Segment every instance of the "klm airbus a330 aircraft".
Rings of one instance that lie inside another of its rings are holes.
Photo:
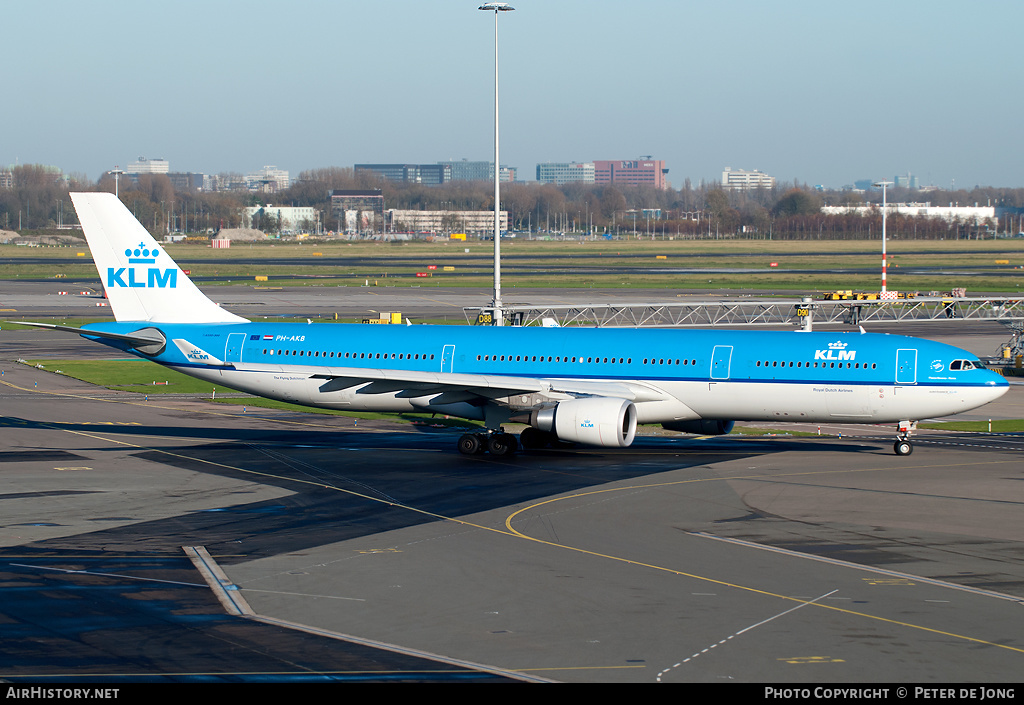
[[[112,193],[77,193],[71,195],[116,321],[77,328],[35,324],[66,330],[204,380],[261,396],[311,406],[345,410],[393,412],[433,412],[483,421],[487,431],[463,435],[458,442],[460,452],[502,454],[564,441],[608,447],[630,446],[638,423],[658,423],[669,429],[698,434],[727,434],[736,420],[896,424],[895,453],[905,456],[913,450],[908,436],[917,420],[963,412],[997,399],[1009,389],[1006,380],[983,367],[974,355],[952,346],[903,336],[857,332],[838,333],[711,330],[359,325],[250,322],[223,309],[205,296]],[[511,420],[528,424],[518,441],[500,427]]]

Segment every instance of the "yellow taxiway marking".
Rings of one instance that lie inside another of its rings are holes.
[[[539,507],[578,498],[615,492],[632,491],[702,482],[753,479],[760,476],[735,476],[714,478],[698,478],[601,489],[548,499],[519,509],[507,517],[505,525],[510,533],[530,541],[560,549],[668,573],[759,595],[803,604],[840,613],[989,646],[1024,654],[1024,648],[1011,646],[942,630],[817,602],[771,592],[750,586],[738,584],[675,569],[549,541],[529,536],[516,530],[512,524],[519,515]],[[831,470],[785,473],[771,477],[815,475],[860,472],[892,471],[882,467],[857,470]],[[934,464],[916,466],[908,469],[921,469],[929,467],[952,467],[953,465]],[[985,464],[1019,463],[1019,461],[991,461]]]
[[[253,470],[161,449],[148,447],[91,433],[52,426],[41,421],[40,426],[46,426],[72,434],[231,470],[248,475],[328,489],[373,502],[409,511],[424,516],[501,535],[514,537],[560,550],[565,550],[634,566],[668,573],[763,596],[798,603],[870,620],[876,621],[1024,654],[1024,648],[992,642],[977,638],[847,609],[690,573],[676,569],[531,537],[513,528],[512,523],[522,513],[547,505],[572,499],[615,492],[632,491],[712,481],[717,482],[746,479],[762,479],[764,475],[754,475],[677,480],[594,490],[548,499],[519,509],[507,517],[505,523],[506,531],[369,495],[342,488],[323,482],[276,475],[272,473]],[[868,472],[893,471],[889,466],[856,470],[828,470],[787,473],[771,477],[784,477]],[[119,403],[135,403],[122,400],[102,400],[80,395],[23,388],[1,380],[7,386],[24,391],[35,391],[45,394]],[[905,470],[959,466],[953,463],[922,465],[901,468]],[[1018,464],[1018,459],[1001,461],[991,461],[983,464]],[[294,422],[298,425],[317,425]],[[232,414],[214,414],[235,417]]]
[[[793,657],[779,658],[776,660],[783,661],[788,664],[805,665],[835,663],[845,663],[844,659],[835,658],[820,656],[810,656],[806,657]]]

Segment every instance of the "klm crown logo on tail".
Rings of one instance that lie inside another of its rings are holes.
[[[169,288],[173,289],[177,287],[177,268],[161,269],[157,267],[144,268],[131,266],[117,268],[107,267],[107,287],[143,288]],[[134,249],[128,248],[124,251],[130,265],[155,264],[160,252],[157,248],[150,249],[146,248],[143,242]]]
[[[114,194],[103,192],[74,192],[71,196],[112,311],[117,321],[143,321],[169,323],[241,323],[247,320],[221,308],[204,294],[172,260],[170,252],[156,242],[151,235]]]

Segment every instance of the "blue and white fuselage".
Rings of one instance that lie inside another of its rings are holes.
[[[626,446],[632,442],[637,423],[659,423],[674,429],[705,433],[726,432],[735,420],[900,424],[896,452],[910,453],[906,432],[912,421],[958,413],[986,404],[1007,392],[1008,383],[964,350],[936,342],[887,334],[664,329],[530,328],[269,323],[253,323],[221,309],[201,293],[111,194],[73,194],[73,199],[117,321],[86,326],[81,334],[201,379],[257,395],[316,407],[393,412],[423,411],[484,420],[492,431],[511,418],[529,425],[523,444],[536,445],[558,439],[604,446]],[[516,444],[503,432],[459,440],[462,452],[505,452]]]
[[[559,328],[483,328],[459,326],[369,326],[345,324],[160,324],[124,322],[86,326],[91,330],[128,333],[145,328],[159,329],[168,339],[189,341],[192,351],[169,345],[159,354],[145,357],[196,377],[262,396],[314,406],[399,412],[423,410],[451,413],[453,402],[436,399],[429,386],[461,386],[467,391],[481,392],[486,381],[524,396],[542,391],[607,389],[620,385],[623,398],[637,399],[637,420],[643,424],[699,420],[760,420],[886,422],[951,415],[985,404],[1006,392],[1007,381],[982,367],[976,357],[958,348],[926,340],[888,334],[694,330]],[[459,415],[484,419],[483,404],[472,404]],[[516,412],[535,405],[510,399],[503,402]],[[364,383],[341,388],[331,380],[361,378]],[[117,341],[105,341],[131,352],[131,346]],[[416,383],[425,394],[414,394]]]

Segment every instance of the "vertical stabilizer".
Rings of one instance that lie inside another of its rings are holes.
[[[99,192],[71,193],[72,199],[115,319],[119,321],[145,321],[175,323],[239,323],[248,321],[221,308],[202,293],[114,194]]]

